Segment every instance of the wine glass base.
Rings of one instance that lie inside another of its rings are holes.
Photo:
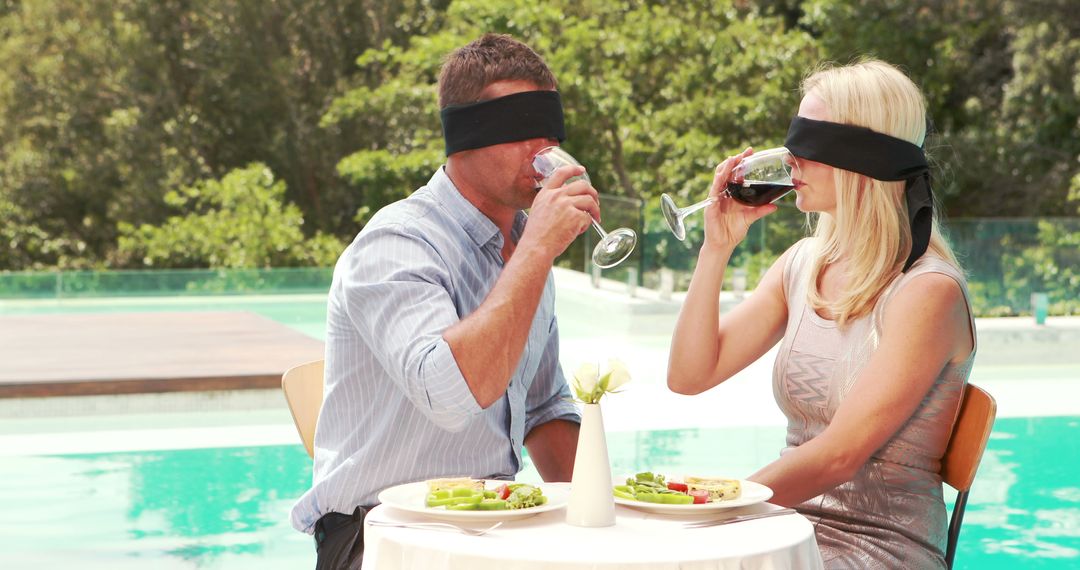
[[[619,228],[608,233],[606,237],[597,244],[593,251],[592,259],[594,264],[601,268],[610,268],[624,261],[633,251],[637,240],[636,235],[633,231],[626,228]]]
[[[673,200],[668,194],[664,193],[661,197],[661,210],[668,227],[678,240],[684,241],[686,236],[686,232],[682,217],[679,216],[679,209],[675,204]]]

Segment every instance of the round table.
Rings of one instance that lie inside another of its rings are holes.
[[[454,531],[432,530],[365,525],[364,570],[389,570],[423,568],[429,570],[514,570],[624,568],[629,569],[821,569],[822,562],[811,523],[801,515],[793,514],[696,529],[684,529],[684,523],[780,509],[773,505],[764,503],[703,516],[667,516],[616,505],[616,525],[592,529],[565,524],[565,509],[507,522],[484,536],[468,536]],[[425,517],[383,505],[369,511],[368,520],[408,523],[431,521]],[[480,529],[491,525],[487,523],[461,525]]]

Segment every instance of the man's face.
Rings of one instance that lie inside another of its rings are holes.
[[[538,181],[536,172],[532,165],[532,157],[542,148],[559,144],[558,139],[536,138],[489,146],[461,152],[473,174],[470,178],[478,181],[477,189],[488,199],[516,210],[530,208],[537,191]],[[491,83],[481,93],[481,100],[488,100],[521,92],[540,90],[533,82],[518,80],[508,80]]]

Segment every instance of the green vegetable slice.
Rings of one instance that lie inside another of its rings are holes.
[[[486,499],[477,504],[477,509],[482,511],[501,510],[507,510],[508,506],[506,501],[492,498]]]

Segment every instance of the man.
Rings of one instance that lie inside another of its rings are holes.
[[[338,260],[328,300],[324,401],[316,433],[313,486],[292,510],[293,526],[316,535],[319,568],[358,568],[363,550],[363,516],[381,490],[404,482],[451,476],[511,479],[521,468],[521,445],[525,445],[541,476],[550,482],[570,480],[580,419],[558,362],[558,335],[554,312],[553,261],[599,215],[598,194],[586,181],[565,182],[585,172],[581,167],[563,167],[542,187],[530,160],[537,151],[565,139],[561,105],[553,75],[536,52],[508,36],[487,34],[449,55],[439,77],[439,98],[448,158],[424,188],[378,212]]]

